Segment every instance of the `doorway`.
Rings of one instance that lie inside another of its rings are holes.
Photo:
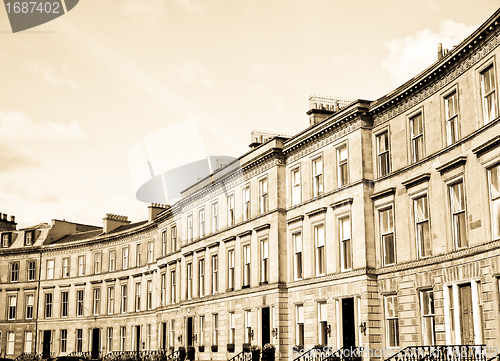
[[[91,355],[91,359],[98,359],[99,357],[100,343],[100,328],[93,328],[92,331],[92,340]]]
[[[162,324],[162,346],[164,350],[167,349],[167,324],[168,323],[164,322]]]
[[[141,352],[141,326],[137,325],[136,327],[135,325],[135,350],[139,352],[140,350]]]
[[[193,326],[193,317],[188,317],[186,322],[187,334],[187,346],[194,346],[193,337],[194,333]]]
[[[51,330],[44,330],[43,333],[43,337],[42,354],[42,358],[45,359],[50,358],[51,334]]]
[[[342,324],[343,346],[346,349],[354,349],[356,344],[355,326],[354,303],[354,298],[347,298],[342,300]]]
[[[473,314],[473,309],[471,287],[470,283],[465,285],[459,286],[459,299],[460,313],[461,343],[464,345],[473,345],[475,341],[474,329]]]
[[[263,346],[271,342],[270,336],[270,309],[269,307],[266,307],[262,308],[262,344]]]

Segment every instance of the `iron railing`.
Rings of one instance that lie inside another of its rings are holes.
[[[31,361],[38,360],[40,356],[35,353],[27,352],[23,352],[23,353],[15,358],[14,361]]]
[[[252,359],[252,353],[249,351],[241,351],[241,352],[237,354],[228,360],[229,361],[251,361]]]
[[[487,348],[483,345],[452,345],[448,346],[442,345],[435,345],[433,346],[409,346],[399,351],[385,360],[386,361],[487,361]]]
[[[347,348],[343,347],[336,350],[327,346],[320,348],[316,347],[301,353],[298,357],[294,358],[294,361],[360,361],[362,354],[362,349],[358,347],[351,348]],[[299,349],[299,353],[301,352]]]

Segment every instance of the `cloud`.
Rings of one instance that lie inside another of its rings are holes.
[[[142,20],[151,26],[156,25],[161,17],[167,13],[167,7],[169,2],[164,0],[150,0],[146,1],[132,0],[127,0],[123,6],[123,11],[125,15],[132,16],[136,20]],[[193,0],[173,0],[173,4],[178,7],[192,13],[204,14],[204,10],[200,2]]]
[[[175,4],[178,6],[183,8],[188,11],[193,13],[204,14],[204,10],[200,2],[199,1],[191,0],[175,0]]]
[[[0,171],[6,171],[29,167],[39,166],[45,155],[54,152],[58,146],[69,143],[80,142],[86,139],[86,135],[80,128],[78,121],[74,120],[68,123],[55,122],[51,121],[41,122],[35,122],[29,118],[24,113],[17,111],[4,111],[0,110]]]
[[[185,59],[175,64],[172,65],[164,71],[167,76],[176,78],[185,84],[190,85],[199,82],[211,89],[215,89],[214,85],[210,79],[208,70],[202,63],[197,60],[191,59]]]
[[[385,45],[387,52],[381,63],[382,68],[386,70],[391,78],[391,82],[395,87],[401,85],[415,76],[437,60],[437,44],[442,43],[444,48],[449,49],[458,44],[476,29],[478,25],[473,25],[469,26],[462,23],[457,23],[452,20],[444,20],[439,23],[439,32],[433,32],[429,29],[424,29],[412,35],[401,38],[390,39],[385,41]]]
[[[65,78],[64,75],[67,71],[68,67],[66,63],[60,66],[55,66],[50,64],[38,62],[31,62],[23,61],[22,64],[25,68],[38,75],[42,77],[47,83],[60,87],[68,87],[79,91],[80,87],[76,81],[69,79]]]

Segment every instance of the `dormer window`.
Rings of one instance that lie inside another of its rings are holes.
[[[10,247],[11,243],[11,238],[12,234],[10,232],[8,233],[2,233],[1,236],[1,244],[3,248],[7,248]]]
[[[34,230],[30,230],[32,231],[25,231],[25,233],[24,242],[25,246],[32,246],[34,242]]]

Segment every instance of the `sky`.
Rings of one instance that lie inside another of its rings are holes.
[[[239,156],[247,152],[252,129],[294,134],[308,127],[308,100],[310,95],[317,94],[356,99],[376,100],[413,77],[437,60],[437,43],[442,42],[444,48],[451,48],[472,33],[500,7],[500,0],[300,0],[81,0],[75,8],[63,16],[35,28],[13,34],[4,8],[0,7],[0,211],[15,216],[19,228],[57,219],[100,226],[106,213],[126,215],[133,223],[147,218],[147,204],[136,200],[128,163],[128,152],[134,143],[160,129],[195,117],[203,136],[209,139],[207,153]]]

